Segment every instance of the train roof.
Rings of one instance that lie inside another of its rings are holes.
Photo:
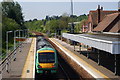
[[[44,50],[54,50],[55,51],[51,44],[43,37],[41,36],[40,35],[37,39],[37,51]]]
[[[45,48],[38,49],[37,52],[41,51],[52,50],[52,51],[56,52],[55,49],[48,47],[43,47]]]
[[[55,50],[55,49],[48,47],[45,47],[40,49],[38,50]]]
[[[46,48],[54,48],[50,45],[41,45],[37,46],[37,49]]]

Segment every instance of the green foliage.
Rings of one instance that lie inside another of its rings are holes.
[[[68,16],[63,16],[65,17],[61,17],[60,19],[60,23],[59,26],[60,24],[60,29],[63,30],[67,28],[68,28],[69,18]]]
[[[25,21],[25,26],[31,30],[33,31],[37,31],[49,34],[50,35],[52,33],[56,33],[60,35],[62,32],[70,32],[68,31],[70,28],[70,26],[68,26],[68,23],[73,22],[81,22],[79,24],[75,25],[75,32],[80,32],[81,30],[82,25],[83,23],[87,18],[87,16],[85,14],[83,15],[78,16],[74,15],[69,17],[69,15],[65,13],[61,16],[51,16],[53,17],[46,16],[46,18],[42,20],[35,20],[37,19],[27,21],[26,23]]]
[[[45,29],[46,32],[49,31],[53,33],[53,31],[54,33],[56,29],[59,28],[59,20],[50,20],[52,21],[48,21],[46,24]]]
[[[29,29],[33,31],[39,31],[39,32],[43,30],[43,26],[40,26],[44,23],[40,20],[35,20],[33,21],[25,22],[25,26]]]
[[[2,39],[2,47],[5,48],[6,46],[5,47],[6,43],[5,40],[6,42],[6,31],[8,31],[13,30],[11,31],[18,29],[19,29],[20,25],[18,24],[12,19],[5,17],[3,18],[2,27],[2,36],[3,34]],[[13,43],[13,34],[8,36],[11,36],[9,37],[10,39],[9,43],[10,42]]]
[[[7,30],[6,31],[18,29],[20,26],[19,24],[18,24],[12,19],[5,17],[3,17],[3,23],[2,21],[3,25],[2,23],[3,29],[3,30]]]
[[[70,31],[67,30],[62,30],[61,33],[66,33]]]
[[[20,29],[25,29],[23,17],[21,6],[20,7],[19,3],[15,2],[3,2],[1,3],[2,5],[2,26],[0,26],[0,27],[2,30],[2,53],[7,53],[5,52],[6,50],[6,41],[5,43],[6,39],[6,32],[8,31],[12,31]],[[13,33],[14,32],[10,33],[8,39],[9,37],[9,46],[8,44],[9,48],[13,47],[13,39],[14,41],[13,37]]]
[[[21,6],[20,6],[18,2],[2,2],[2,5],[3,17],[5,16],[14,20],[20,25],[22,26],[24,21],[23,19]]]
[[[82,31],[82,26],[87,19],[82,19],[84,20],[80,21],[80,23],[75,25],[75,32],[77,33],[81,33]]]
[[[84,14],[85,15],[82,15],[78,16],[77,21],[80,21],[85,20],[89,17],[88,16]]]

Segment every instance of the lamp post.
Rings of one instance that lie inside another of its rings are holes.
[[[12,31],[7,31],[6,34],[6,57],[8,53],[8,34],[14,32]]]
[[[26,38],[27,37],[27,33],[28,29],[25,29],[24,32],[24,37]]]
[[[27,36],[29,39],[29,29],[27,29]]]
[[[23,32],[21,37],[23,36],[24,38],[26,34],[25,33],[26,30],[28,29],[23,30],[25,31],[22,30],[16,30],[14,32],[14,51],[15,49],[14,56],[14,62],[16,59],[16,49],[15,51],[16,47],[16,32],[20,31],[19,32],[19,34],[18,38],[20,39],[20,32],[22,31],[24,32],[24,34]],[[19,50],[21,53],[21,48],[20,41],[19,42]]]
[[[27,35],[28,29],[23,30],[25,31],[24,35],[25,33],[25,38],[27,38]]]
[[[6,58],[8,54],[8,34],[14,32],[12,31],[7,31],[6,34]],[[8,73],[8,69],[9,63],[7,58],[6,63],[6,70]]]
[[[19,52],[21,52],[21,46],[22,46],[19,40]],[[19,39],[20,37],[20,32],[24,30],[19,30]],[[21,36],[22,38],[22,35]]]
[[[20,30],[15,30],[14,33],[14,51],[15,49],[14,54],[14,62],[16,59],[16,49],[15,51],[16,47],[16,32]]]

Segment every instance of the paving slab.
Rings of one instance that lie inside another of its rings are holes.
[[[31,45],[27,58],[23,69],[21,78],[24,79],[24,78],[33,79],[35,78],[35,60],[36,46],[36,38],[33,38],[33,40],[31,44]]]

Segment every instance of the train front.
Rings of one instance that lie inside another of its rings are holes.
[[[55,50],[51,48],[43,48],[37,51],[36,60],[36,72],[42,74],[47,74],[52,73],[53,74],[57,72],[58,63],[57,59],[57,55]]]

